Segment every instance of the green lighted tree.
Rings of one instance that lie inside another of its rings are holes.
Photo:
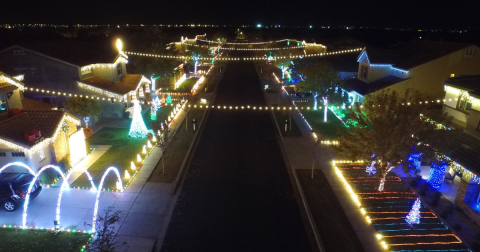
[[[386,90],[367,96],[362,105],[356,103],[350,112],[351,121],[346,122],[350,129],[339,129],[341,137],[340,146],[336,148],[340,153],[344,153],[353,160],[368,160],[370,164],[375,161],[376,175],[381,178],[379,191],[383,191],[386,176],[393,168],[399,165],[408,173],[413,166],[408,166],[407,159],[413,148],[418,152],[422,152],[422,158],[435,158],[435,150],[429,146],[435,146],[441,148],[447,140],[444,129],[440,131],[437,123],[448,124],[452,118],[431,103],[425,104],[425,101],[431,100],[425,95],[407,90],[403,96],[393,91]]]
[[[101,107],[98,100],[92,99],[87,99],[83,97],[74,97],[66,99],[65,106],[65,108],[71,112],[73,114],[79,116],[85,120],[87,125],[86,126],[88,129],[88,120],[85,119],[88,118],[93,115],[96,116],[100,115],[102,111]]]

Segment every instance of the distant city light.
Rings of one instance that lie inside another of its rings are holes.
[[[311,25],[309,26],[310,30],[313,26]]]
[[[261,24],[257,24],[257,28],[261,28],[263,26]]]

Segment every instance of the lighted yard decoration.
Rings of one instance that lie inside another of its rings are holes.
[[[421,203],[419,198],[418,197],[412,207],[411,211],[409,213],[406,217],[406,221],[412,228],[413,226],[413,224],[420,224],[420,213]]]
[[[448,164],[445,160],[440,162],[433,162],[431,163],[431,167],[429,173],[428,183],[429,183],[435,188],[439,188],[442,184],[444,181],[444,177],[447,166],[448,168]]]
[[[168,94],[166,100],[166,104],[171,104],[172,102],[172,98],[170,94]]]
[[[141,108],[140,104],[138,100],[134,100],[133,103],[133,115],[132,122],[130,128],[129,135],[130,137],[139,138],[143,138],[147,136],[148,132],[148,131],[143,120],[141,112]]]
[[[421,104],[420,101],[432,100],[424,95],[408,91],[402,96],[392,91],[386,90],[377,93],[373,96],[368,96],[362,104],[355,104],[350,111],[350,120],[345,123],[349,128],[341,130],[340,147],[333,146],[339,151],[346,154],[356,160],[376,161],[374,167],[377,171],[376,175],[381,178],[378,190],[383,192],[386,175],[396,166],[402,166],[407,174],[414,166],[408,166],[407,160],[414,146],[416,153],[422,153],[423,158],[434,158],[436,151],[444,152],[439,149],[434,149],[429,146],[444,147],[445,136],[444,130],[438,130],[435,124],[421,118],[420,114],[439,123],[448,124],[450,118],[440,110],[435,109],[435,104]],[[431,145],[419,144],[419,142]],[[372,159],[372,153],[376,154]]]
[[[158,109],[157,104],[156,106],[155,102],[152,101],[151,112],[151,116],[150,118],[152,121],[156,121],[157,117],[157,113],[156,113]]]

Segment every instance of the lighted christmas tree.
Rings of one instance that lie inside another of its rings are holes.
[[[168,94],[166,99],[166,103],[169,104],[173,103],[172,102],[172,99],[170,94]]]
[[[411,211],[409,213],[406,217],[406,221],[412,228],[413,224],[419,224],[420,222],[420,213],[421,203],[419,198],[418,197],[412,207]]]
[[[157,117],[157,107],[155,103],[153,102],[152,101],[151,112],[151,119],[152,121],[156,121]]]
[[[134,100],[133,103],[133,116],[129,134],[130,137],[139,138],[143,138],[147,136],[148,132],[148,131],[143,120],[141,112],[141,107],[138,100]]]
[[[421,159],[422,153],[418,152],[417,153],[413,152],[416,150],[413,150],[413,151],[409,156],[407,160],[408,160],[408,166],[410,171],[414,171],[414,172],[420,169],[421,163]]]
[[[161,106],[161,102],[158,96],[154,99],[153,103],[156,105],[157,109],[158,110]]]

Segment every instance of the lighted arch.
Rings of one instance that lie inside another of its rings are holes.
[[[86,168],[82,167],[75,167],[68,172],[65,178],[65,182],[63,183],[62,184],[59,194],[57,204],[56,215],[56,219],[60,224],[60,212],[61,202],[63,194],[63,191],[68,188],[70,188],[68,182],[68,180],[73,173],[78,170],[80,170],[87,175],[92,187],[92,191],[96,191],[96,188],[93,182],[93,179],[91,175]]]
[[[51,168],[56,170],[62,177],[63,181],[63,183],[62,187],[66,185],[64,184],[68,184],[68,183],[65,178],[65,176],[61,169],[57,166],[53,165],[49,165],[42,167],[35,175],[33,181],[37,180],[41,173],[47,169]],[[31,191],[35,183],[30,183],[27,193],[24,205],[23,217],[23,221],[22,223],[23,228],[27,228],[26,223],[27,213],[30,196]],[[59,215],[57,212],[56,220],[59,220]],[[57,207],[59,206],[59,202],[57,202]]]
[[[122,181],[121,177],[117,168],[112,166],[110,166],[104,173],[101,179],[100,183],[98,187],[97,192],[95,203],[93,218],[92,223],[92,233],[95,233],[97,215],[98,211],[98,206],[100,194],[102,190],[104,181],[107,175],[112,171],[114,171],[117,176],[117,189],[121,189],[123,188]]]
[[[5,165],[1,168],[0,169],[0,174],[6,169],[10,167],[10,166],[14,166],[15,165],[20,166],[27,169],[32,175],[35,175],[35,172],[27,165],[23,163],[19,162],[12,162],[10,163],[9,163]]]

